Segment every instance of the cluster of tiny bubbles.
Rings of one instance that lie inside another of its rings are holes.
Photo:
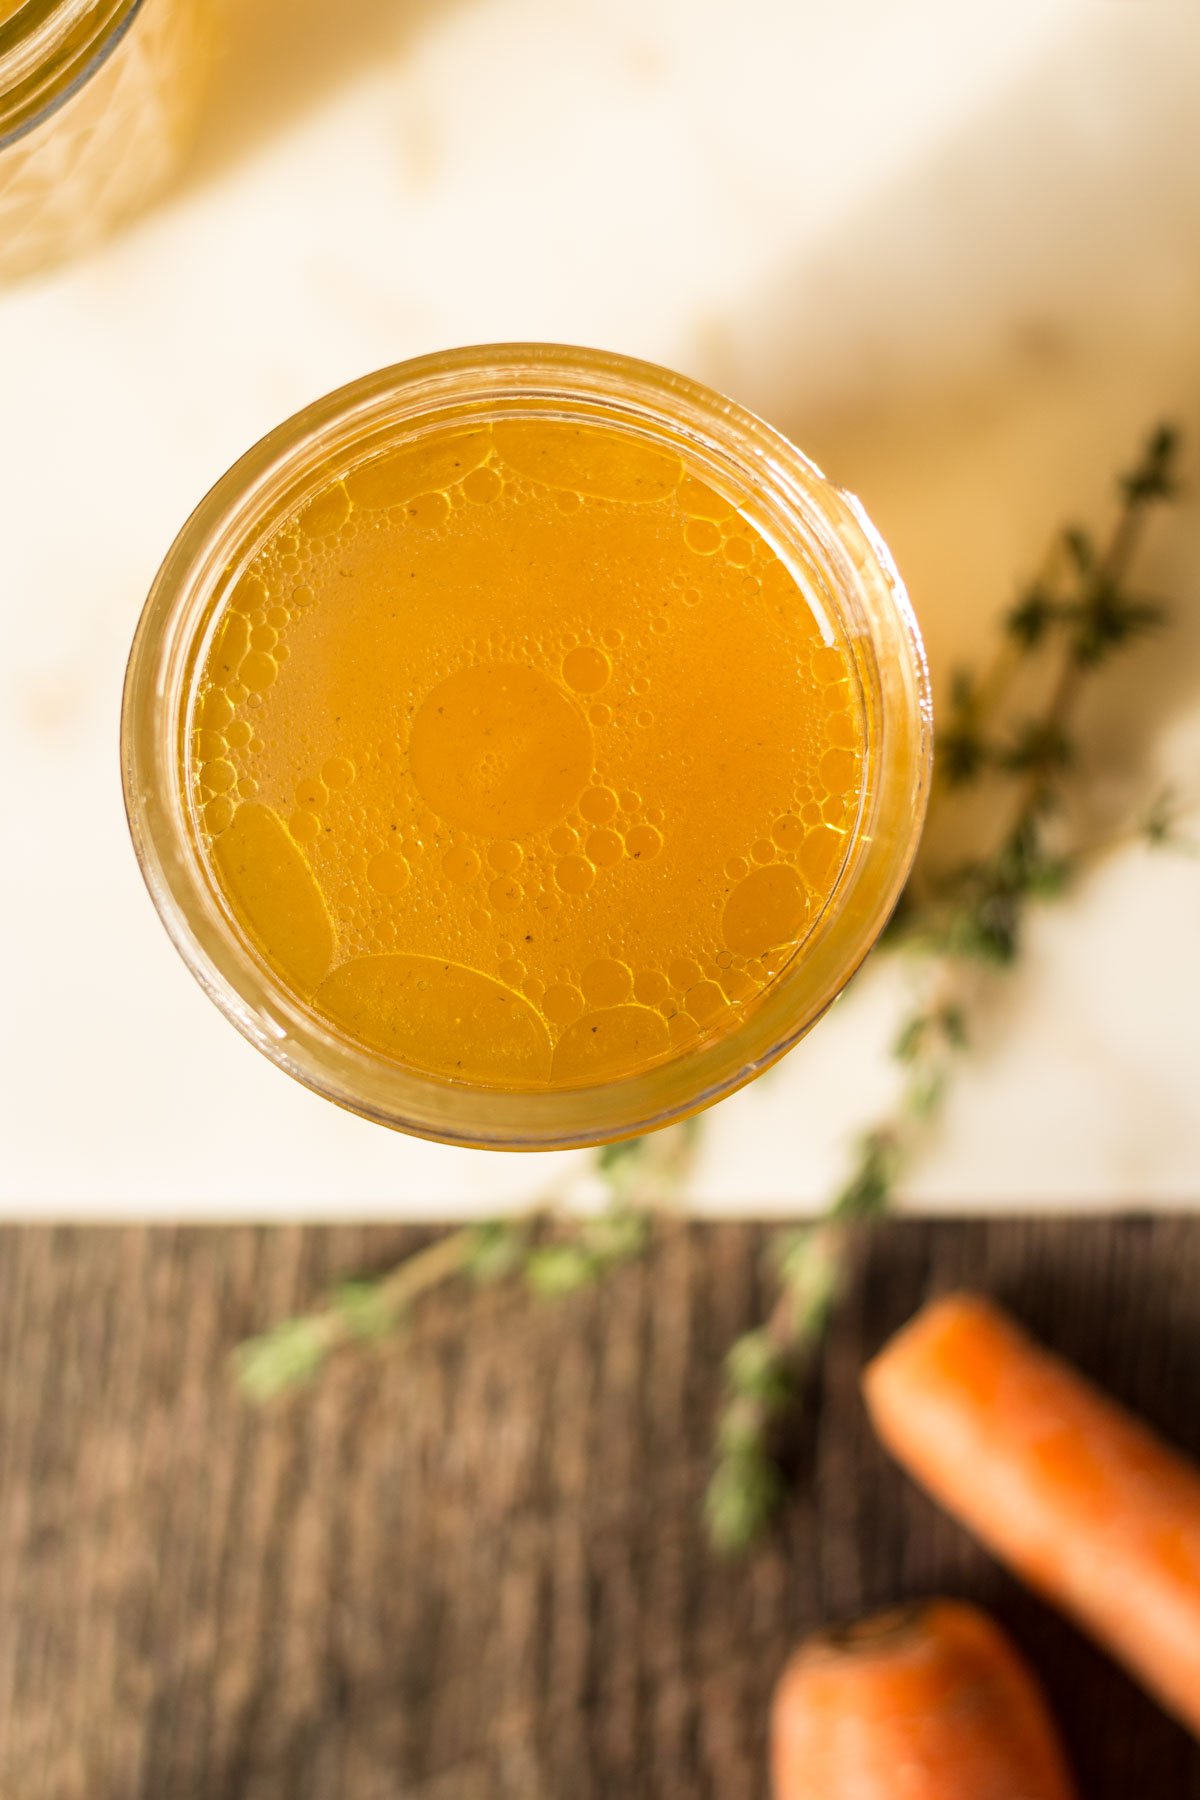
[[[720,938],[657,966],[635,967],[615,949],[579,968],[530,970],[514,918],[522,906],[546,910],[576,902],[621,861],[650,861],[662,851],[665,814],[604,773],[604,751],[568,816],[522,843],[472,836],[417,808],[408,767],[407,728],[403,728],[361,759],[365,771],[385,771],[397,816],[389,822],[348,797],[356,774],[350,758],[327,758],[297,785],[289,823],[299,844],[315,846],[334,811],[362,850],[344,849],[333,897],[341,916],[359,921],[358,948],[396,948],[396,903],[410,885],[418,861],[427,872],[421,888],[435,908],[450,907],[444,929],[458,939],[460,919],[488,938],[497,978],[536,1007],[556,1031],[565,1030],[585,1014],[633,1004],[660,1012],[676,1050],[715,1029],[726,1010],[750,999],[788,960],[792,947],[755,957]],[[198,710],[197,759],[205,823],[216,834],[254,787],[236,764],[258,741],[237,708],[259,706],[286,656],[285,629],[314,601],[314,585],[346,535],[351,504],[337,483],[308,507],[259,564],[269,584],[247,577],[239,625],[225,619],[220,649],[225,679]],[[499,633],[464,647],[469,661],[538,663],[569,692],[596,731],[651,725],[650,686],[640,651],[627,649],[617,627],[597,631],[571,626],[547,641],[539,635],[509,641]],[[812,886],[821,886],[820,856],[804,858],[815,826],[840,828],[857,775],[855,723],[848,710],[830,715],[826,748],[814,783],[794,790],[794,809],[752,833],[724,870],[730,893],[784,862],[795,862]],[[470,471],[450,491],[420,496],[379,513],[375,529],[396,522],[435,528],[456,508],[548,496],[566,513],[582,505],[581,496],[504,475],[489,463]],[[737,574],[728,592],[758,593],[761,585],[752,567],[759,548],[731,507],[698,489],[702,510],[684,523],[684,542],[696,556],[718,556]],[[673,608],[699,606],[702,591],[681,569],[647,628],[660,639],[669,628]],[[811,652],[812,675],[823,687],[847,679],[841,653],[819,647]],[[462,662],[453,658],[430,670],[431,687],[455,673]],[[507,918],[512,936],[495,938]]]
[[[296,785],[292,797],[293,807],[287,822],[292,835],[300,843],[312,843],[327,829],[325,818],[332,796],[350,787],[356,776],[356,765],[344,756],[327,758],[318,772],[303,777]]]
[[[762,585],[751,569],[760,554],[759,542],[731,505],[703,484],[689,478],[682,483],[678,493],[679,503],[684,514],[683,537],[685,545],[694,555],[705,558],[719,556],[734,570],[745,571],[743,593],[756,594]],[[685,604],[693,606],[700,603],[701,591],[682,574]]]
[[[302,570],[300,531],[289,528],[278,533],[256,567],[236,575],[216,628],[204,671],[208,685],[196,708],[195,769],[204,825],[215,838],[231,824],[238,802],[256,798],[259,785],[246,769],[246,759],[263,749],[251,722],[290,652],[284,637],[296,613],[312,600],[311,588],[293,578]]]

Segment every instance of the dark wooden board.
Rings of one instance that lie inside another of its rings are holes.
[[[403,1230],[0,1230],[0,1795],[11,1800],[582,1800],[601,1796],[739,1800],[763,1795],[764,1709],[788,1645],[816,1623],[936,1590],[974,1596],[999,1611],[1041,1671],[1065,1728],[1087,1800],[1200,1800],[1200,1751],[1096,1651],[1007,1578],[891,1469],[871,1438],[856,1392],[861,1360],[933,1290],[980,1284],[1180,1443],[1200,1457],[1200,1223],[1134,1221],[892,1225],[869,1248],[839,1316],[793,1448],[794,1494],[778,1532],[742,1566],[723,1566],[707,1553],[698,1516],[723,1348],[757,1313],[763,1234],[738,1226],[683,1231],[601,1290],[549,1305],[504,1292],[433,1297],[407,1340],[339,1360],[315,1388],[262,1416],[232,1396],[226,1369],[231,1346],[353,1271],[383,1265],[422,1235]]]

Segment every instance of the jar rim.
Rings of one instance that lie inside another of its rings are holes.
[[[106,64],[131,27],[146,0],[27,0],[0,28],[0,151],[19,140],[66,104]]]
[[[928,787],[931,747],[928,669],[912,609],[890,556],[857,502],[832,485],[786,438],[735,402],[671,370],[611,353],[547,344],[505,344],[451,350],[394,365],[330,393],[276,427],[222,476],[183,527],[159,572],[137,627],[126,678],[121,734],[126,809],[137,858],[160,919],[197,980],[231,1022],[267,1056],[303,1083],[352,1110],[420,1137],[490,1148],[550,1150],[609,1141],[673,1122],[735,1090],[792,1047],[836,996],[870,949],[895,904],[915,853]],[[849,596],[856,581],[872,581],[865,635],[893,661],[880,731],[898,745],[890,771],[880,743],[874,819],[857,833],[855,871],[830,922],[729,1030],[644,1072],[578,1088],[510,1090],[458,1082],[412,1069],[348,1040],[289,990],[220,912],[188,821],[178,775],[180,705],[200,613],[215,605],[249,556],[254,527],[297,491],[306,467],[326,469],[334,451],[353,452],[444,411],[449,419],[483,398],[495,403],[587,404],[611,418],[636,419],[665,437],[713,446],[743,470],[746,493],[770,492],[808,550],[819,536],[824,568]],[[859,918],[845,905],[857,883]]]

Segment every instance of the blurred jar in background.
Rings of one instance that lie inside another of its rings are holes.
[[[0,0],[0,281],[26,274],[85,248],[150,201],[168,181],[191,134],[210,63],[210,0]]]

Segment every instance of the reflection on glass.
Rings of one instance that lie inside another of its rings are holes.
[[[153,198],[165,184],[191,134],[210,62],[210,0],[0,0],[0,277],[11,280],[86,248]]]

